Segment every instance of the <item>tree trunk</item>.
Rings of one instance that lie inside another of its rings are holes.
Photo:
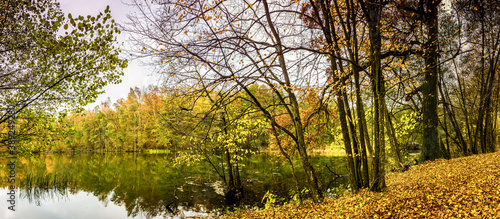
[[[498,141],[497,136],[498,138],[497,132],[498,116],[498,112],[500,92],[500,87],[497,86],[496,91],[496,99],[495,97],[496,106],[494,107],[493,124],[491,136],[492,140],[491,149],[492,153],[496,151],[497,141]]]
[[[365,1],[367,2],[362,1],[361,4],[368,27],[369,31],[370,47],[371,75],[372,86],[374,98],[374,148],[373,171],[373,182],[370,188],[373,191],[381,191],[386,187],[385,180],[385,153],[384,130],[383,126],[384,122],[384,108],[383,103],[385,103],[385,96],[384,81],[381,66],[381,42],[380,21],[382,9],[382,4],[380,0]]]
[[[359,184],[356,178],[357,175],[354,161],[353,156],[353,152],[351,147],[350,138],[345,112],[344,103],[342,95],[338,91],[337,95],[337,99],[338,109],[341,127],[345,150],[347,154],[347,160],[349,172],[350,182],[351,185],[353,190],[355,191],[359,189]]]
[[[358,119],[359,139],[361,150],[361,154],[363,170],[362,169],[363,181],[363,187],[369,187],[369,179],[368,158],[367,153],[366,146],[365,142],[369,142],[369,139],[366,139],[368,141],[365,141],[365,136],[366,125],[365,114],[360,92],[359,72],[357,67],[353,66],[354,76],[355,80],[356,96],[356,108]]]
[[[296,187],[297,193],[299,197],[300,204],[302,204],[302,195],[300,191],[299,182],[299,180],[296,174],[294,165],[289,155],[284,149],[282,146],[280,141],[279,140],[277,131],[275,126],[273,125],[275,124],[271,124],[272,129],[274,137],[276,138],[278,146],[282,155],[286,158],[291,167],[292,173],[293,176],[296,184]]]
[[[356,133],[356,129],[354,125],[353,119],[351,115],[351,111],[349,106],[348,103],[348,99],[347,95],[345,91],[342,91],[343,98],[345,102],[344,104],[345,106],[345,110],[349,127],[350,136],[352,136],[352,150],[353,154],[354,162],[356,185],[357,188],[361,188],[362,184],[361,167],[361,162],[360,155]],[[346,87],[346,84],[344,80],[342,80],[343,87]]]
[[[241,195],[239,195],[241,191],[241,187],[239,183],[240,179],[239,178],[239,171],[237,167],[233,169],[233,163],[237,164],[237,160],[233,162],[232,163],[231,154],[228,148],[226,148],[225,152],[224,150],[227,167],[227,172],[228,176],[226,181],[225,182],[226,186],[225,193],[225,200],[227,204],[231,205],[235,205],[239,204],[241,197]],[[226,118],[224,114],[222,114],[222,122],[224,133],[224,134],[228,135]]]
[[[370,142],[368,134],[365,114],[363,102],[361,96],[360,79],[359,70],[358,66],[353,64],[351,67],[354,75],[356,102],[356,111],[358,119],[359,137],[359,142],[361,150],[362,170],[363,181],[362,182],[362,187],[368,188],[370,183],[369,172],[367,148],[367,146],[371,156],[373,154],[373,150],[371,148]],[[352,24],[352,36],[354,51],[350,60],[354,63],[359,64],[358,50],[358,46],[356,22],[356,15],[352,7],[351,9],[353,21]],[[350,0],[350,5],[354,8],[354,1]]]
[[[297,98],[294,93],[291,84],[285,58],[283,52],[282,44],[280,36],[274,25],[273,21],[271,17],[267,0],[263,0],[263,4],[265,12],[266,20],[276,41],[275,48],[276,52],[278,56],[279,62],[285,83],[286,87],[285,89],[289,99],[292,112],[290,116],[292,119],[296,137],[295,141],[297,149],[299,153],[302,163],[304,169],[307,176],[307,180],[314,200],[316,202],[322,201],[323,197],[320,181],[318,179],[317,174],[313,166],[310,164],[309,159],[307,152],[304,134],[304,127],[303,127],[300,115],[300,110]]]
[[[425,24],[428,31],[428,39],[424,47],[425,70],[424,75],[424,82],[422,86],[423,102],[422,101],[423,129],[423,142],[421,156],[421,161],[434,160],[442,157],[442,155],[439,144],[438,135],[438,130],[437,130],[439,118],[437,109],[438,105],[438,58],[438,44],[439,46],[438,37],[438,6],[441,1],[439,0],[427,0],[427,10]]]
[[[482,144],[483,152],[494,152],[494,147],[493,122],[494,120],[492,116],[493,112],[492,101],[493,92],[494,88],[494,83],[496,76],[496,69],[492,61],[490,61],[486,83],[486,87],[484,97],[485,99],[484,104],[485,112],[484,110],[485,119],[484,126],[484,130],[482,134]],[[484,114],[481,111],[480,114]]]
[[[227,167],[227,171],[228,177],[226,183],[225,194],[225,198],[226,204],[231,205],[238,205],[241,197],[238,194],[240,189],[236,185],[234,175],[233,164],[231,160],[231,156],[229,150],[227,149],[226,148],[225,155]]]
[[[397,166],[401,166],[403,163],[402,156],[401,158],[401,153],[398,140],[397,141],[395,130],[391,119],[389,113],[387,109],[387,105],[385,103],[385,99],[383,105],[385,106],[385,110],[386,122],[387,126],[386,128],[388,132],[389,141],[391,142],[394,158],[397,164]]]
[[[343,79],[337,75],[339,69],[336,62],[337,58],[335,56],[338,49],[337,38],[332,15],[331,14],[331,8],[328,2],[319,1],[320,7],[323,17],[318,17],[318,20],[323,21],[322,28],[323,34],[325,38],[329,54],[331,71],[330,79],[331,83],[346,84],[342,81]],[[337,102],[340,121],[345,150],[347,154],[347,160],[349,172],[350,185],[355,192],[360,187],[359,176],[354,159],[353,150],[351,146],[351,141],[346,116],[347,116],[344,97],[345,91],[341,88],[337,88],[335,93]],[[315,7],[315,4],[311,2],[312,6]],[[316,7],[315,10],[319,10]],[[317,12],[318,16],[319,12]]]
[[[448,100],[450,99],[447,90],[446,85],[443,83],[439,83],[438,86],[443,102],[445,114],[445,117],[447,114],[451,121],[452,126],[458,139],[457,144],[461,150],[464,156],[466,156],[469,154],[468,147],[459,125],[455,114],[453,108],[450,107],[449,104]],[[460,92],[462,92],[461,87],[460,78],[458,78],[458,82],[460,90]],[[468,110],[463,106],[465,106],[465,102],[464,103],[461,109],[465,112]],[[469,127],[468,121],[466,118],[466,126]],[[445,130],[447,134],[448,133],[446,128]],[[462,102],[466,100],[462,99]],[[446,135],[449,136],[449,134]],[[467,119],[467,114],[466,117]]]

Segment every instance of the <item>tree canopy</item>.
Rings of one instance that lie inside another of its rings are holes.
[[[109,7],[103,12],[95,16],[79,16],[65,15],[61,10],[58,2],[51,0],[8,0],[2,2],[0,6],[0,102],[0,124],[8,118],[6,111],[8,105],[15,105],[17,113],[26,108],[40,109],[49,112],[65,107],[78,107],[93,102],[98,95],[103,92],[102,88],[109,83],[120,83],[121,69],[127,66],[127,62],[119,57],[120,49],[115,45],[116,37],[120,32],[115,22],[111,17]]]

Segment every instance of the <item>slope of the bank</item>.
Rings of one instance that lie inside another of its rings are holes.
[[[457,218],[461,217],[484,218],[500,218],[500,152],[478,155],[448,160],[439,160],[412,167],[408,171],[387,176],[387,191],[380,193],[375,193],[364,190],[354,194],[346,195],[336,200],[327,200],[319,204],[308,203],[301,206],[291,204],[253,212],[249,211],[242,211],[231,214],[227,218]]]

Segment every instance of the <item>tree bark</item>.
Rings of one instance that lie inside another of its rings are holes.
[[[345,91],[342,91],[343,98],[345,102],[344,105],[345,110],[347,119],[349,125],[348,129],[350,133],[350,136],[352,136],[352,149],[354,161],[354,166],[355,170],[354,173],[356,174],[355,177],[356,188],[361,188],[363,183],[362,184],[361,167],[361,158],[359,150],[358,142],[356,134],[356,129],[353,121],[353,117],[352,117],[350,108],[348,104],[348,99],[347,95]],[[343,87],[347,86],[344,80],[342,81]]]
[[[359,139],[361,150],[361,154],[363,170],[362,169],[363,181],[363,187],[369,187],[369,178],[368,159],[366,143],[364,142],[369,142],[369,138],[365,140],[366,121],[365,118],[365,114],[360,92],[359,72],[357,67],[353,67],[355,81],[356,95],[356,108],[358,119]]]
[[[373,176],[374,178],[370,190],[375,191],[381,191],[386,187],[385,180],[385,153],[384,130],[383,126],[384,122],[384,108],[383,103],[385,103],[385,96],[384,79],[381,67],[381,38],[380,21],[383,4],[381,0],[375,0],[365,1],[361,0],[361,4],[368,27],[369,31],[370,47],[371,75],[372,86],[374,98],[374,143]]]
[[[437,129],[439,120],[437,108],[438,108],[438,78],[439,74],[438,67],[438,51],[439,47],[438,34],[438,7],[441,1],[439,0],[427,0],[427,6],[425,24],[428,31],[428,39],[424,46],[424,55],[425,63],[424,82],[422,86],[423,102],[422,101],[423,129],[423,142],[421,156],[421,161],[434,160],[442,157],[442,153],[440,149]]]

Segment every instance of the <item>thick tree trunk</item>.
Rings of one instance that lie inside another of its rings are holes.
[[[381,191],[386,187],[385,180],[385,153],[384,130],[383,126],[384,122],[384,108],[383,103],[385,103],[385,96],[384,79],[381,67],[381,38],[380,21],[383,4],[380,0],[372,0],[368,1],[360,1],[361,5],[367,24],[369,33],[370,45],[371,78],[374,100],[373,106],[374,108],[374,148],[373,171],[373,182],[369,189],[373,191]]]
[[[439,120],[437,108],[438,106],[438,72],[438,51],[439,47],[438,36],[438,5],[440,4],[440,0],[427,0],[427,10],[425,23],[428,31],[428,39],[424,47],[425,70],[424,75],[424,82],[422,86],[423,102],[422,101],[423,129],[423,142],[421,156],[421,161],[434,160],[443,157],[440,149],[437,129]]]
[[[380,62],[380,58],[378,64],[377,62],[372,66],[375,70],[372,70],[372,74],[376,76],[372,80],[374,92],[374,107],[375,105],[374,114],[374,150],[375,148],[374,157],[374,166],[373,168],[374,172],[374,176],[373,183],[371,187],[372,191],[382,191],[386,187],[385,182],[385,151],[384,128],[383,126],[384,122],[385,106],[383,106],[384,100],[383,77],[381,73]],[[376,69],[380,69],[377,71]]]

